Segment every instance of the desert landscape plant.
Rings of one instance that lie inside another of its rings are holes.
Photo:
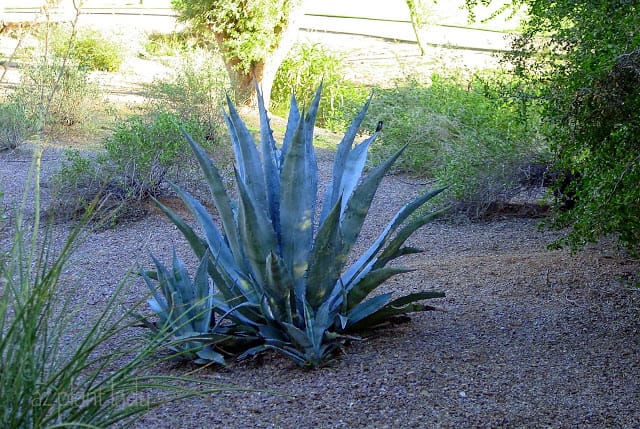
[[[148,105],[144,109],[149,112],[164,111],[173,113],[186,122],[200,124],[204,127],[206,139],[212,142],[218,139],[220,130],[223,126],[220,111],[224,104],[224,97],[229,83],[223,64],[217,52],[197,47],[190,47],[185,44],[180,50],[176,49],[176,54],[169,60],[173,71],[145,86],[145,93]]]
[[[413,213],[443,189],[429,191],[404,206],[365,252],[347,267],[351,253],[380,182],[393,163],[403,152],[403,148],[362,177],[368,149],[377,135],[372,135],[356,146],[352,145],[368,108],[368,101],[353,122],[339,145],[334,162],[332,181],[326,192],[321,211],[317,213],[318,178],[313,143],[313,132],[322,87],[317,90],[308,112],[300,111],[293,96],[287,126],[281,149],[276,147],[266,110],[258,90],[261,142],[259,150],[230,99],[225,117],[235,152],[237,199],[233,204],[218,170],[195,141],[186,134],[208,182],[221,224],[222,231],[203,205],[178,187],[173,187],[200,225],[202,237],[175,212],[158,202],[159,206],[185,236],[201,263],[193,282],[186,276],[178,258],[174,257],[173,269],[168,269],[156,261],[156,270],[142,273],[154,296],[149,303],[161,320],[160,326],[191,326],[190,333],[175,329],[176,336],[188,339],[199,360],[206,359],[212,350],[197,354],[208,347],[213,348],[215,361],[222,362],[224,347],[216,349],[217,344],[234,340],[247,343],[240,358],[273,348],[294,360],[299,366],[314,367],[325,364],[353,334],[374,326],[395,315],[434,309],[418,301],[445,296],[439,291],[416,292],[393,300],[393,292],[375,294],[376,289],[386,280],[410,269],[385,266],[399,257],[420,250],[403,244],[413,232],[440,214],[433,212],[412,217]],[[214,289],[203,276],[207,271]]]
[[[14,149],[21,145],[35,130],[35,125],[33,118],[29,118],[26,113],[24,105],[14,102],[6,100],[0,103],[0,150],[10,149]]]
[[[515,74],[526,82],[534,82],[539,86],[543,101],[545,121],[554,125],[547,134],[554,157],[558,180],[556,184],[557,207],[570,213],[556,212],[556,227],[572,229],[566,239],[556,242],[577,249],[588,243],[612,236],[619,238],[619,244],[636,252],[640,215],[638,209],[638,189],[636,185],[638,158],[636,109],[638,93],[637,65],[631,59],[637,56],[637,48],[640,44],[640,17],[638,0],[592,0],[581,2],[570,0],[512,0],[502,3],[497,12],[527,10],[526,18],[522,23],[522,33],[513,40],[513,48],[508,55]],[[471,10],[479,4],[488,5],[497,3],[490,0],[465,0]],[[566,205],[567,193],[580,196]],[[581,178],[568,184],[579,174]]]
[[[278,115],[286,117],[288,111],[291,94],[295,94],[300,104],[308,105],[313,98],[318,85],[322,82],[324,95],[320,103],[316,120],[317,126],[338,131],[342,131],[348,127],[354,114],[358,112],[367,97],[368,89],[344,79],[344,61],[342,53],[330,50],[320,44],[307,43],[296,43],[286,57],[279,68],[274,81],[270,111]]]
[[[115,42],[98,31],[93,29],[83,29],[74,33],[73,29],[69,31],[61,27],[56,27],[56,31],[52,33],[51,44],[52,50],[57,56],[70,58],[82,68],[89,71],[97,71],[114,72],[118,70],[124,61],[124,47],[119,45]]]
[[[204,381],[196,391],[188,386],[194,380],[178,376],[155,375],[151,370],[163,359],[158,353],[157,345],[166,343],[167,336],[160,331],[151,341],[141,335],[123,335],[127,331],[135,330],[136,319],[131,314],[142,300],[127,312],[122,310],[128,282],[121,281],[103,307],[93,313],[90,320],[78,318],[84,304],[78,299],[80,285],[70,284],[64,273],[68,269],[73,255],[84,238],[87,231],[84,227],[91,212],[60,242],[54,237],[52,225],[41,226],[40,211],[40,173],[41,151],[36,150],[22,204],[13,214],[13,223],[0,230],[4,239],[8,233],[9,247],[0,254],[0,400],[3,405],[0,409],[0,425],[9,428],[75,427],[106,427],[128,423],[151,409],[169,401],[195,396],[207,391],[211,393],[221,390]],[[27,218],[26,203],[28,199],[35,203],[33,218]]]
[[[234,0],[171,0],[172,7],[178,11],[178,19],[186,22],[198,33],[206,35],[215,40],[224,60],[232,86],[236,102],[245,104],[253,101],[253,80],[257,79],[263,88],[267,108],[270,103],[271,88],[278,68],[295,41],[300,19],[302,15],[302,2],[298,0],[260,0],[249,2]]]
[[[113,173],[112,178],[117,181],[125,193],[134,198],[141,199],[159,195],[161,187],[167,176],[175,177],[179,174],[179,170],[186,162],[186,145],[180,130],[181,124],[203,145],[207,144],[206,136],[207,130],[195,120],[183,122],[180,117],[170,112],[157,111],[150,115],[144,116],[134,115],[127,118],[121,123],[117,125],[112,135],[107,137],[105,143],[106,157],[99,160],[109,170]]]
[[[27,120],[36,124],[36,130],[55,136],[66,133],[72,129],[78,132],[88,132],[95,129],[95,116],[106,104],[96,103],[101,97],[100,87],[90,80],[87,72],[81,69],[71,61],[56,57],[37,60],[28,64],[24,67],[20,82],[16,88],[9,96],[9,100],[24,107]],[[41,108],[46,105],[46,109]]]
[[[447,195],[451,202],[473,216],[481,215],[492,202],[507,200],[521,189],[521,182],[526,167],[545,158],[548,151],[546,139],[541,137],[539,104],[527,97],[529,89],[519,88],[503,71],[493,70],[466,77],[457,69],[445,73],[432,75],[427,83],[414,77],[398,81],[395,87],[376,91],[377,96],[372,102],[371,117],[383,120],[386,126],[381,139],[372,146],[373,159],[383,159],[404,145],[408,145],[405,158],[395,166],[396,171],[436,180],[452,186]],[[366,127],[373,129],[376,121],[369,119]]]

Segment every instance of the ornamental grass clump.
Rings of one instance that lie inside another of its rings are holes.
[[[82,297],[87,288],[69,283],[68,273],[73,271],[72,256],[89,232],[84,228],[89,220],[91,209],[60,243],[56,238],[51,225],[40,226],[40,169],[42,150],[37,149],[21,203],[12,215],[13,223],[8,222],[0,210],[0,236],[3,241],[0,258],[0,428],[89,428],[128,427],[149,410],[173,401],[230,390],[192,377],[157,374],[156,368],[165,360],[158,352],[158,345],[166,346],[174,333],[159,331],[149,342],[135,334],[136,326],[133,310],[122,311],[129,290],[125,281],[120,282],[110,299],[102,306],[87,306]],[[27,218],[26,201],[33,201],[33,215]]]
[[[258,90],[261,142],[258,146],[230,100],[225,117],[235,152],[237,198],[232,199],[217,168],[198,144],[185,133],[208,182],[220,222],[216,222],[201,203],[175,185],[175,190],[198,222],[203,235],[198,235],[194,229],[171,209],[156,202],[182,233],[201,262],[193,279],[175,253],[171,269],[155,259],[155,271],[141,273],[154,295],[148,302],[161,321],[148,326],[174,330],[173,348],[176,353],[199,361],[224,363],[227,356],[246,357],[271,349],[279,351],[303,367],[316,367],[329,361],[342,344],[357,334],[396,315],[434,309],[420,301],[445,296],[441,291],[425,291],[394,298],[392,293],[374,294],[376,288],[392,276],[412,270],[386,264],[399,257],[420,250],[403,244],[414,231],[438,216],[440,212],[413,214],[443,189],[429,191],[404,206],[388,224],[371,246],[348,267],[350,253],[358,237],[379,184],[404,147],[362,177],[368,150],[377,133],[354,146],[354,140],[368,108],[369,101],[354,120],[338,147],[333,167],[333,177],[322,202],[321,210],[317,211],[318,169],[313,144],[313,131],[321,93],[319,87],[307,113],[301,112],[293,96],[283,143],[280,149],[276,146],[263,100]]]

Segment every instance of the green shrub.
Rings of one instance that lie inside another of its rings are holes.
[[[614,234],[622,246],[637,253],[640,249],[640,137],[640,48],[621,56],[610,72],[578,94],[568,115],[572,135],[562,144],[562,156],[558,164],[563,170],[573,174],[574,178],[557,200],[561,210],[556,211],[552,224],[558,227],[572,227],[567,236],[554,244],[568,245],[575,250],[588,242],[596,242],[603,237]],[[567,205],[567,193],[570,199]]]
[[[28,117],[24,106],[14,102],[9,102],[0,103],[0,150],[7,149],[14,149],[23,143],[34,131],[35,125],[32,118]]]
[[[21,81],[16,89],[10,96],[11,102],[23,106],[27,120],[37,124],[36,129],[53,135],[67,133],[71,130],[82,132],[94,131],[96,125],[95,118],[105,107],[105,103],[100,102],[101,94],[98,85],[90,81],[87,73],[69,61],[54,57],[53,58],[26,66],[21,77]]]
[[[370,118],[384,121],[384,132],[379,142],[371,148],[376,159],[384,158],[398,148],[407,145],[406,156],[399,164],[397,171],[434,179],[451,185],[450,196],[473,215],[480,215],[490,203],[508,198],[518,189],[523,167],[535,162],[546,153],[544,141],[537,130],[538,110],[534,102],[525,97],[528,92],[518,88],[501,74],[491,74],[465,81],[457,74],[432,76],[430,84],[411,79],[388,90],[377,89],[372,102]],[[367,128],[375,129],[374,121],[367,123]]]
[[[233,203],[218,169],[193,139],[189,141],[209,184],[217,211],[215,220],[200,202],[179,188],[175,190],[200,224],[201,236],[171,209],[158,203],[160,207],[184,235],[201,262],[193,279],[175,254],[170,269],[154,258],[155,271],[141,273],[154,295],[149,304],[160,320],[158,326],[174,332],[174,350],[198,362],[224,362],[225,353],[234,352],[242,357],[273,349],[294,360],[300,366],[313,367],[326,363],[353,334],[377,325],[394,315],[434,309],[417,301],[444,296],[441,292],[425,291],[392,300],[392,293],[374,294],[375,289],[391,277],[411,270],[385,265],[401,256],[420,251],[404,244],[412,233],[439,214],[433,213],[411,217],[414,212],[442,190],[427,192],[404,206],[389,223],[371,247],[347,268],[351,253],[380,182],[393,163],[402,154],[402,148],[362,178],[368,150],[376,134],[357,145],[353,143],[368,106],[364,107],[345,135],[337,150],[331,183],[325,196],[318,219],[316,215],[318,174],[313,145],[313,131],[320,101],[319,88],[307,114],[301,114],[293,97],[282,149],[276,148],[266,111],[259,93],[261,151],[230,101],[226,119],[236,155],[237,198]]]
[[[159,195],[162,190],[161,186],[169,176],[173,178],[179,175],[181,167],[188,163],[187,151],[188,147],[179,127],[183,126],[202,144],[206,143],[206,132],[198,122],[185,122],[179,117],[172,113],[157,111],[149,117],[137,116],[132,116],[117,125],[112,136],[108,137],[105,142],[106,158],[101,161],[112,169],[114,178],[118,178],[119,184],[127,194],[128,198],[141,199]]]
[[[110,197],[103,193],[110,179],[98,161],[106,158],[92,156],[87,152],[82,152],[76,149],[70,149],[65,151],[64,159],[60,167],[52,177],[54,193],[51,209],[56,216],[63,219],[81,216],[95,203],[96,198],[101,194],[105,199]],[[93,219],[101,218],[99,222],[116,217],[117,213],[111,209],[117,209],[112,203],[105,208],[106,200],[101,203],[97,205],[100,209],[94,215]]]
[[[108,227],[126,220],[138,219],[147,213],[143,203],[151,196],[159,196],[168,190],[167,180],[186,183],[199,176],[189,164],[188,147],[181,131],[182,126],[198,138],[201,144],[211,147],[211,143],[204,137],[206,131],[200,124],[184,122],[173,113],[156,112],[149,116],[132,116],[119,123],[112,134],[105,139],[104,151],[98,152],[70,150],[66,152],[66,159],[53,178],[56,190],[54,211],[58,217],[74,217],[85,212],[98,197],[99,209],[94,218],[98,225]]]
[[[285,116],[290,102],[291,95],[295,94],[302,104],[307,104],[312,100],[318,85],[322,82],[325,95],[319,107],[317,120],[319,126],[334,130],[344,130],[349,124],[351,119],[368,96],[368,90],[353,84],[344,79],[343,61],[339,53],[333,52],[320,44],[300,43],[293,47],[279,68],[274,81],[271,98],[271,109],[274,113]]]
[[[114,72],[118,70],[124,61],[124,48],[115,42],[104,37],[99,31],[91,29],[82,29],[72,39],[72,34],[66,31],[57,31],[53,33],[55,36],[52,41],[53,52],[58,56],[62,58],[68,58],[74,61],[80,67],[86,70],[93,71],[99,71]]]
[[[556,186],[562,195],[557,205],[558,210],[569,210],[556,213],[557,225],[570,232],[566,239],[556,243],[569,245],[576,250],[584,244],[610,235],[620,239],[619,244],[636,251],[640,227],[638,207],[638,190],[637,87],[638,64],[631,65],[628,72],[622,73],[624,58],[637,56],[637,49],[640,44],[640,2],[636,0],[590,1],[560,0],[515,0],[507,3],[527,8],[521,35],[515,39],[508,59],[514,64],[513,71],[527,82],[534,82],[543,89],[545,121],[554,125],[548,134],[551,150],[557,161],[554,167],[568,177],[580,175],[580,179],[567,185],[562,178]],[[467,0],[467,5],[477,5],[479,1]]]
[[[146,88],[150,102],[149,111],[155,111],[159,110],[176,113],[183,121],[202,124],[206,129],[206,135],[209,140],[213,141],[217,140],[221,121],[220,111],[228,83],[227,76],[223,63],[213,54],[201,49],[186,50],[182,55],[173,60],[174,74],[162,80],[155,81]]]
[[[61,246],[48,228],[44,234],[40,228],[39,171],[32,168],[32,176],[24,189],[33,189],[36,216],[25,223],[24,208],[17,210],[15,225],[8,231],[11,239],[7,253],[0,254],[0,399],[0,421],[5,428],[80,427],[107,427],[125,425],[149,410],[167,402],[204,393],[200,384],[197,391],[190,388],[194,381],[186,378],[156,375],[152,374],[160,363],[157,346],[168,340],[165,332],[150,341],[127,332],[138,322],[133,315],[139,302],[129,310],[122,311],[125,298],[131,307],[130,297],[123,281],[103,308],[92,306],[91,312],[95,317],[78,322],[78,312],[85,311],[77,297],[83,293],[79,285],[65,284],[63,273],[70,268],[69,261],[82,239],[84,221],[72,230]],[[220,389],[207,388],[211,393]]]

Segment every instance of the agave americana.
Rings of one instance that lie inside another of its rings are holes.
[[[156,271],[144,276],[153,293],[150,305],[165,328],[168,323],[178,339],[183,338],[187,355],[201,361],[224,362],[223,354],[233,350],[235,355],[243,357],[271,349],[281,352],[302,366],[318,366],[328,361],[344,341],[359,331],[378,324],[395,315],[434,309],[419,301],[445,296],[441,291],[426,291],[395,298],[390,293],[372,294],[389,277],[411,270],[386,265],[400,256],[421,251],[403,244],[416,230],[438,216],[439,212],[417,215],[416,211],[443,189],[429,191],[406,204],[392,219],[369,248],[347,268],[348,260],[380,182],[401,153],[402,149],[363,176],[368,150],[378,132],[356,145],[354,141],[371,100],[366,103],[345,134],[336,151],[331,182],[318,208],[318,169],[313,144],[313,131],[322,87],[317,90],[308,112],[301,112],[293,96],[282,147],[277,147],[259,89],[260,145],[256,143],[230,99],[225,117],[234,149],[237,197],[232,198],[218,169],[199,145],[185,133],[206,178],[220,221],[216,222],[201,203],[177,186],[172,186],[204,231],[202,237],[175,212],[156,201],[158,205],[182,233],[201,262],[193,281],[175,255],[172,271],[155,259]]]

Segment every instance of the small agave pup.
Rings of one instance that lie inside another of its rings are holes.
[[[368,150],[378,132],[354,147],[353,142],[368,107],[368,101],[346,133],[336,151],[332,180],[324,197],[319,217],[316,213],[318,177],[313,144],[314,125],[321,92],[319,88],[308,112],[301,113],[293,96],[283,145],[277,149],[261,95],[258,90],[261,144],[257,145],[229,99],[225,119],[232,139],[236,160],[237,199],[232,201],[217,168],[190,136],[186,135],[208,182],[220,220],[217,224],[201,203],[175,185],[175,190],[200,224],[202,237],[172,210],[156,202],[185,236],[201,263],[193,281],[175,255],[172,271],[155,261],[157,271],[143,275],[153,294],[150,305],[160,318],[160,327],[175,332],[176,342],[173,349],[199,361],[224,362],[223,354],[229,352],[243,358],[271,348],[283,353],[300,365],[315,367],[328,361],[350,335],[380,323],[394,315],[434,309],[418,301],[445,296],[439,291],[426,291],[392,299],[392,293],[371,294],[384,281],[409,269],[385,266],[402,255],[419,252],[416,248],[403,246],[410,235],[440,213],[410,216],[442,189],[428,192],[405,205],[388,224],[368,250],[347,268],[346,263],[381,180],[402,150],[362,177]]]

